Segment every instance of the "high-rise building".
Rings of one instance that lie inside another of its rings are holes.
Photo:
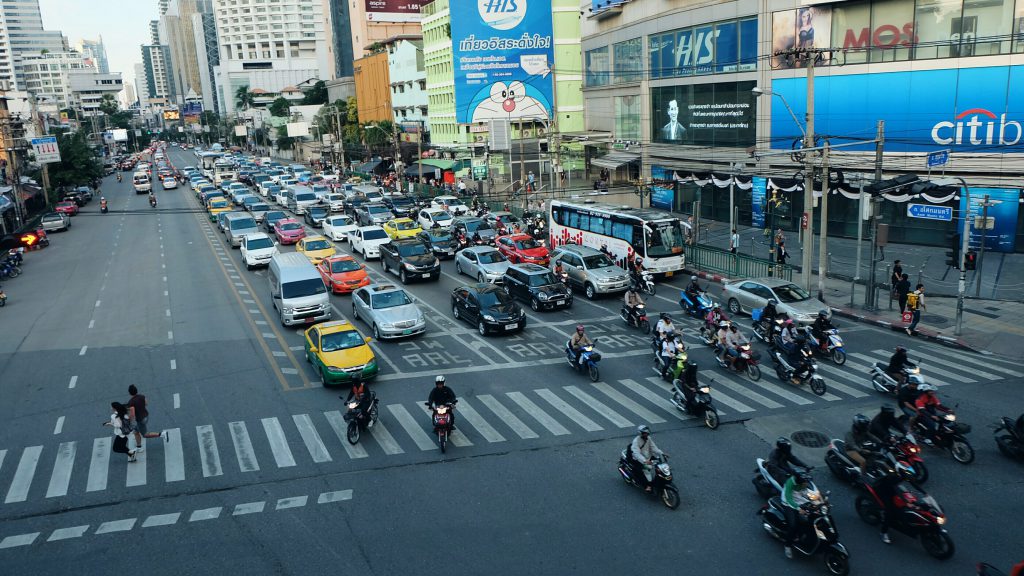
[[[39,99],[55,101],[61,109],[70,107],[74,104],[73,91],[69,78],[69,74],[83,71],[93,73],[98,71],[85,62],[81,54],[73,51],[67,52],[52,52],[23,57],[22,64],[25,89]]]
[[[104,96],[108,94],[115,95],[121,91],[124,87],[120,73],[112,73],[103,74],[93,69],[72,71],[67,74],[72,96],[72,107],[82,111],[84,117],[100,114],[99,108]]]
[[[233,113],[235,106],[235,94],[241,88],[260,89],[273,93],[301,84],[311,79],[331,80],[335,72],[335,64],[329,59],[326,38],[323,0],[280,0],[273,2],[258,0],[232,0],[232,2],[219,2],[214,6],[220,55],[217,79],[226,113]]]
[[[101,35],[98,40],[81,39],[75,44],[75,49],[82,54],[83,58],[87,61],[92,61],[94,66],[101,73],[105,74],[109,73],[109,66],[105,48]]]
[[[148,100],[162,99],[168,102],[173,101],[176,92],[172,77],[169,70],[170,54],[167,46],[157,44],[155,45],[145,45],[141,46]]]
[[[195,37],[193,14],[212,13],[212,0],[169,0],[160,20],[161,43],[168,45],[171,60],[170,71],[173,76],[179,100],[191,90],[197,94],[203,94],[201,75],[207,64],[198,59]]]
[[[352,77],[354,54],[352,42],[351,24],[349,4],[347,0],[323,0],[323,9],[325,21],[325,31],[327,47],[331,61],[335,64],[334,78]]]
[[[158,13],[162,16],[168,11],[170,3],[174,0],[158,0]]]
[[[428,4],[428,0],[408,0],[401,2],[372,2],[360,0],[351,2],[349,12],[351,43],[356,57],[367,54],[375,44],[390,38],[406,35],[422,35],[420,23],[421,17],[420,6]]]
[[[128,82],[129,83],[124,83],[123,88],[124,92],[123,105],[124,108],[130,108],[136,103],[137,99],[135,87],[134,83]]]
[[[204,110],[211,110],[219,113],[223,110],[215,72],[220,62],[215,18],[212,12],[192,14],[192,27],[197,58],[201,66],[200,81]]]
[[[24,89],[24,77],[22,71],[22,59],[27,56],[38,55],[44,51],[53,52],[63,52],[68,48],[61,32],[44,30],[38,0],[3,0],[0,4],[0,81],[11,82],[10,88]]]
[[[149,91],[145,65],[141,63],[134,64],[135,90],[140,108],[143,109],[147,108],[149,104]]]

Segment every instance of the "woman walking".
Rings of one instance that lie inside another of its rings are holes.
[[[128,450],[128,416],[126,406],[118,402],[112,402],[111,406],[113,410],[109,421],[103,422],[103,426],[110,426],[114,429],[113,452],[127,454],[129,458],[128,462],[136,462],[136,450]]]

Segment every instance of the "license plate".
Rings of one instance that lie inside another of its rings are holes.
[[[506,330],[513,330],[519,327],[518,323],[514,323],[512,324],[507,325],[503,328]]]
[[[313,323],[315,319],[314,317],[309,317],[302,320],[306,323]]]
[[[403,331],[403,335],[408,335],[413,333],[413,330],[411,329],[407,329]]]
[[[431,274],[427,273],[429,274],[422,274],[421,277],[425,279],[430,278],[431,276]]]
[[[673,271],[669,271],[665,273],[666,277],[670,277],[674,275],[674,273]]]

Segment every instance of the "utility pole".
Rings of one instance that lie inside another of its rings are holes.
[[[423,177],[422,148],[422,142],[424,135],[424,123],[421,119],[419,122],[419,129],[417,141],[417,156],[418,178],[417,184],[422,184]]]
[[[804,143],[804,167],[805,173],[804,196],[804,211],[801,218],[802,236],[802,268],[804,289],[810,292],[811,288],[813,243],[813,196],[814,166],[811,149],[815,147],[814,128],[814,66],[817,59],[817,52],[800,52],[806,59],[806,74],[807,100],[805,116],[806,129]]]
[[[826,141],[822,159],[822,194],[820,204],[820,220],[819,243],[818,272],[818,299],[825,302],[825,280],[827,272],[827,229],[828,207],[829,183],[829,145]]]
[[[551,73],[553,89],[552,92],[552,100],[551,120],[548,134],[549,158],[552,151],[551,149],[554,145],[555,161],[555,167],[551,170],[552,176],[551,186],[553,190],[556,186],[556,178],[560,189],[562,180],[560,170],[564,170],[561,161],[561,151],[560,132],[558,126],[558,94],[557,73],[552,68]]]
[[[876,310],[875,296],[877,236],[877,208],[881,198],[871,197],[870,204],[871,248],[871,255],[867,287],[865,297],[865,310]],[[882,165],[884,149],[884,131],[885,123],[883,119],[877,122],[875,167],[874,182],[878,184],[882,179]]]

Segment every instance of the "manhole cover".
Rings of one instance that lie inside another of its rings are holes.
[[[794,432],[791,436],[791,440],[799,445],[811,448],[820,448],[829,444],[829,438],[825,435],[815,431],[809,431],[805,430]]]
[[[947,318],[939,315],[923,314],[921,321],[926,324],[939,327],[943,327],[950,324],[950,320]]]

